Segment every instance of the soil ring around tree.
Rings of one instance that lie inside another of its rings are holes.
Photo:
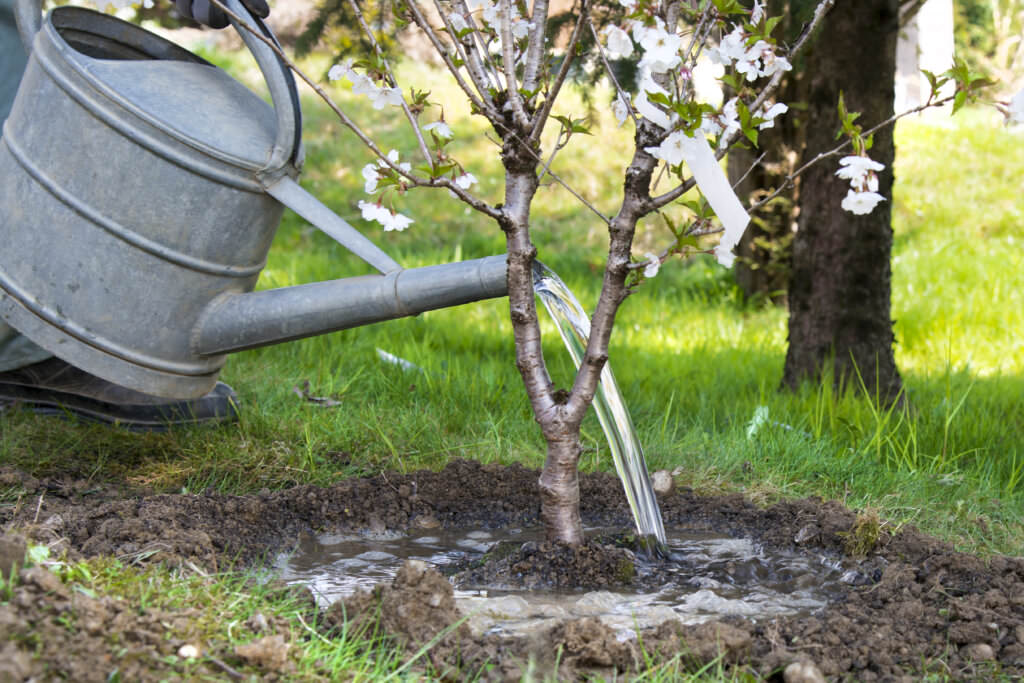
[[[641,635],[642,642],[618,639],[611,629],[592,617],[566,622],[534,637],[474,636],[455,606],[451,582],[436,571],[417,562],[404,565],[394,580],[320,611],[309,598],[310,622],[320,624],[320,637],[336,638],[341,626],[372,622],[413,653],[434,642],[416,666],[453,679],[519,680],[529,666],[565,679],[595,673],[610,678],[642,673],[651,654],[695,671],[709,663],[764,678],[784,674],[787,680],[918,680],[927,675],[959,681],[1024,676],[1024,559],[999,556],[983,559],[954,551],[950,545],[905,527],[891,534],[883,528],[864,545],[856,513],[835,502],[807,499],[759,507],[737,495],[706,497],[680,489],[659,498],[667,527],[746,537],[766,547],[840,558],[860,568],[862,577],[815,615],[750,621],[735,616],[694,626],[669,621]],[[539,525],[538,472],[518,466],[485,465],[460,459],[441,471],[347,479],[328,487],[302,486],[250,495],[129,495],[80,480],[37,479],[10,468],[0,468],[0,485],[25,490],[22,505],[0,507],[0,561],[17,545],[16,535],[52,544],[71,558],[109,556],[143,565],[160,562],[209,572],[262,565],[309,533],[382,533],[434,528],[503,528]],[[175,657],[198,610],[140,610],[118,599],[75,592],[44,569],[28,569],[6,600],[0,600],[0,679],[65,678],[81,681],[105,680],[115,668],[125,680],[157,680],[181,672]],[[288,678],[295,665],[288,659],[302,630],[275,621],[253,625],[253,647],[204,651],[202,665],[210,676],[231,678],[254,667],[268,677]],[[587,526],[630,528],[630,515],[618,480],[608,474],[581,477],[581,512]],[[619,559],[606,563],[618,571]]]

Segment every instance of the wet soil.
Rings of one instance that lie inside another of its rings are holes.
[[[842,558],[854,568],[848,587],[815,615],[748,621],[737,617],[691,626],[668,622],[634,640],[621,640],[597,619],[578,619],[532,637],[473,636],[455,606],[451,583],[431,568],[415,563],[405,566],[392,582],[338,603],[319,616],[323,637],[339,637],[343,623],[371,626],[413,651],[436,639],[428,655],[416,663],[433,674],[459,680],[475,674],[489,680],[518,680],[528,666],[566,678],[593,673],[609,677],[641,672],[652,653],[696,669],[717,658],[738,671],[788,680],[919,680],[927,674],[960,681],[1024,676],[1024,559],[998,556],[985,560],[953,551],[949,545],[906,527],[892,534],[881,531],[876,542],[854,559],[858,515],[837,503],[808,498],[760,508],[738,495],[705,497],[681,489],[660,498],[666,526],[749,538],[768,547]],[[457,460],[442,471],[344,480],[326,488],[304,486],[246,496],[129,494],[73,480],[40,480],[0,467],[0,486],[25,490],[21,505],[0,507],[0,526],[7,531],[50,543],[73,558],[106,555],[143,565],[158,562],[210,571],[232,567],[261,565],[309,533],[359,533],[373,536],[416,529],[529,527],[538,525],[537,471]],[[189,625],[199,617],[193,610],[144,610],[112,598],[75,592],[43,570],[31,570],[0,604],[0,680],[50,679],[105,680],[116,668],[124,680],[155,680],[185,673],[181,657],[170,656],[189,642]],[[592,588],[629,579],[619,556],[606,556],[597,545],[581,551],[535,544],[494,559],[509,571],[552,586],[588,577]],[[301,629],[265,623],[248,651],[206,643],[188,673],[230,678],[254,668],[268,677],[288,678]],[[582,515],[587,526],[629,528],[629,513],[618,480],[608,474],[582,477]],[[17,555],[17,543],[0,544],[0,555]]]

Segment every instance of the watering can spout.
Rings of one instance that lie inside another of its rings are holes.
[[[218,355],[283,342],[491,298],[507,295],[506,255],[499,255],[468,261],[302,285],[264,291],[223,295],[212,302],[200,318],[195,334],[193,352],[201,356]]]

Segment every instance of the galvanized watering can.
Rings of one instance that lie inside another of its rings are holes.
[[[56,8],[43,20],[39,0],[19,0],[16,9],[22,38],[32,53],[0,145],[0,316],[41,346],[90,373],[146,393],[183,398],[202,395],[213,386],[228,353],[507,294],[505,255],[407,271],[296,183],[302,160],[301,119],[294,79],[269,46],[235,24],[266,79],[274,107],[197,56],[145,30],[106,15],[75,7]],[[381,274],[253,292],[285,205],[379,270]],[[235,0],[227,5],[272,39],[272,35]]]

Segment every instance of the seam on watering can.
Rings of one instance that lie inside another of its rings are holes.
[[[64,316],[37,302],[25,291],[10,280],[4,271],[0,269],[0,287],[8,297],[26,311],[63,333],[76,339],[84,344],[137,365],[171,374],[190,376],[202,376],[218,370],[223,366],[223,357],[210,357],[209,362],[189,364],[158,359],[133,351],[107,339],[99,337]]]
[[[399,292],[399,280],[401,276],[406,270],[402,269],[384,274],[383,277],[387,278],[391,278],[392,296],[395,305],[395,309],[400,314],[396,317],[406,317],[419,315],[409,308],[402,299]]]
[[[255,265],[242,267],[222,265],[187,255],[139,235],[113,220],[108,218],[87,203],[63,189],[50,177],[30,160],[9,130],[5,130],[2,142],[13,157],[36,183],[66,206],[115,237],[151,255],[175,265],[208,275],[236,278],[248,278],[259,274],[266,262]]]
[[[189,351],[193,356],[206,357],[216,356],[219,355],[223,357],[224,353],[219,351],[214,351],[210,353],[203,353],[201,350],[201,343],[204,330],[208,321],[215,316],[216,312],[230,299],[240,294],[239,292],[226,291],[221,293],[216,296],[201,310],[191,331],[189,337]]]
[[[67,77],[44,51],[36,50],[33,55],[56,85],[92,115],[120,133],[124,137],[149,150],[158,156],[188,171],[234,188],[256,193],[263,193],[263,185],[253,175],[263,170],[247,161],[221,152],[180,133],[174,136],[160,124],[159,120],[132,105],[100,81],[89,71],[72,59],[63,58],[63,62],[71,68],[90,85],[88,91]],[[89,89],[158,131],[214,160],[220,161],[247,174],[242,176],[199,161],[178,151],[174,147],[123,122],[102,105],[102,100],[90,94]],[[64,52],[70,50],[58,36],[59,44],[51,39],[52,45],[62,57]],[[48,23],[47,30],[52,29]]]

